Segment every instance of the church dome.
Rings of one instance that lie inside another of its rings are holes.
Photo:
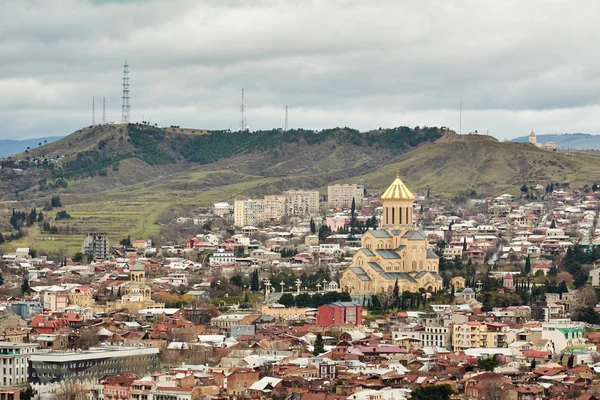
[[[381,200],[414,200],[415,198],[411,191],[407,187],[401,180],[399,176],[399,170],[396,173],[396,178],[388,188],[381,196]]]

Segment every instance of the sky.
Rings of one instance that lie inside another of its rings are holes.
[[[241,92],[244,87],[247,124],[251,130],[283,127],[288,105],[288,128],[320,129],[346,125],[361,130],[400,126],[446,126],[462,134],[477,130],[504,139],[527,135],[533,128],[538,134],[573,132],[600,133],[600,54],[597,50],[600,3],[596,0],[567,1],[545,0],[442,0],[404,1],[301,0],[85,1],[8,0],[0,2],[0,140],[65,135],[92,123],[92,97],[96,104],[95,122],[102,121],[102,101],[105,97],[107,121],[120,121],[123,62],[128,60],[130,73],[131,120],[206,129],[239,129]]]

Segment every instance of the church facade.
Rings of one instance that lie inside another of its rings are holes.
[[[340,289],[355,295],[377,294],[383,292],[392,292],[397,280],[400,291],[418,292],[421,287],[429,292],[442,288],[443,280],[439,273],[439,257],[429,248],[427,239],[413,223],[413,208],[414,196],[401,180],[398,172],[396,178],[388,189],[381,196],[383,211],[380,228],[376,230],[370,230],[364,233],[361,238],[361,249],[354,254],[352,264],[342,274],[340,281]]]

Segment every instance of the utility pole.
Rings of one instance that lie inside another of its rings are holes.
[[[92,125],[95,125],[95,99],[93,96],[92,101]]]
[[[130,106],[129,99],[130,101],[129,92],[129,73],[127,60],[125,60],[123,72],[123,78],[122,101],[122,123],[130,123]]]

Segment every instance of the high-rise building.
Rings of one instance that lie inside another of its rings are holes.
[[[286,191],[279,195],[267,195],[264,199],[264,218],[268,221],[276,221],[285,216],[304,216],[315,215],[319,213],[319,191],[314,191],[295,190],[297,191]]]
[[[337,184],[328,186],[328,202],[329,208],[346,207],[350,207],[354,198],[355,201],[356,206],[361,205],[364,197],[364,185],[358,184]]]
[[[105,233],[89,233],[85,239],[83,244],[82,251],[85,254],[90,254],[96,259],[106,259],[109,254],[109,244],[108,239]]]
[[[2,364],[2,368],[0,368],[0,384],[3,386],[17,386],[26,385],[29,380],[29,361],[31,357],[35,352],[39,344],[20,343],[0,342],[0,361]]]
[[[263,200],[249,199],[244,200],[236,200],[234,204],[234,222],[235,226],[241,227],[257,225],[265,221]]]

